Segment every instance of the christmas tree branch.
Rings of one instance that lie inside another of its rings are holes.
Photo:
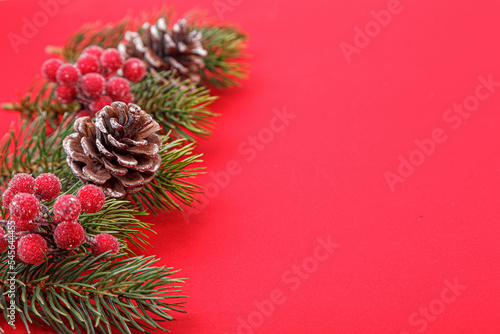
[[[62,142],[64,138],[73,132],[71,116],[65,115],[61,123],[52,134],[47,135],[47,117],[46,113],[40,115],[31,122],[26,120],[17,134],[14,130],[7,134],[0,146],[0,188],[6,189],[10,178],[17,173],[39,174],[49,172],[55,174],[63,181],[63,192],[68,191],[79,182],[66,162],[66,154],[63,149]],[[189,205],[195,200],[193,195],[201,189],[185,180],[201,173],[201,167],[192,167],[193,164],[201,162],[200,155],[192,155],[193,146],[180,139],[172,140],[169,133],[163,137],[163,146],[159,153],[162,159],[162,164],[156,174],[155,180],[138,193],[125,198],[130,202],[129,207],[143,210],[146,206],[155,212],[154,208],[161,210],[176,208],[180,208],[176,201]]]
[[[149,112],[154,117],[156,121],[162,125],[165,131],[172,130],[177,137],[186,138],[190,140],[194,140],[194,135],[205,137],[210,134],[209,128],[212,126],[211,118],[217,115],[209,111],[206,107],[212,103],[217,97],[211,96],[206,88],[198,87],[193,83],[188,80],[182,81],[175,79],[171,79],[170,71],[157,73],[153,70],[146,79],[132,86],[132,91],[136,98],[136,103]]]
[[[7,252],[0,257],[0,292],[4,297],[0,299],[0,306],[7,321],[16,326],[8,314],[11,301],[15,302],[16,318],[22,320],[28,331],[31,323],[45,323],[61,334],[80,333],[112,333],[112,327],[116,328],[122,333],[131,333],[132,329],[151,334],[154,329],[167,330],[159,324],[173,319],[171,311],[183,312],[181,303],[170,300],[185,297],[178,295],[183,279],[176,279],[171,276],[177,272],[169,268],[153,266],[159,260],[152,257],[142,257],[124,258],[122,253],[104,261],[106,254],[95,257],[90,252],[68,252],[59,256],[49,256],[45,262],[35,266],[19,264],[12,270],[9,266],[9,257]]]

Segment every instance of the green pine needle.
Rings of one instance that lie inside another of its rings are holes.
[[[0,306],[8,323],[10,299],[15,300],[16,318],[14,325],[23,322],[29,333],[30,324],[45,324],[52,327],[59,334],[86,333],[102,333],[111,334],[114,327],[122,333],[131,333],[132,329],[151,334],[156,329],[167,331],[161,323],[173,320],[172,312],[183,312],[182,303],[175,300],[183,297],[179,286],[185,280],[171,277],[177,272],[169,268],[153,266],[159,260],[152,257],[139,257],[125,258],[123,253],[105,260],[106,254],[95,257],[89,252],[75,252],[69,251],[63,254],[49,256],[44,263],[37,265],[18,264],[13,270],[8,265],[9,258],[6,252],[0,256]],[[14,291],[8,280],[11,276],[11,272],[15,272]]]

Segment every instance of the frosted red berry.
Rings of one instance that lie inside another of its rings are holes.
[[[18,173],[13,177],[9,183],[9,187],[14,194],[23,193],[25,193],[34,194],[35,184],[35,180],[31,175],[23,173]]]
[[[89,73],[81,77],[79,84],[80,89],[83,94],[84,95],[90,98],[95,98],[103,94],[105,87],[105,80],[103,76],[99,74],[95,73]]]
[[[94,117],[94,113],[88,110],[82,110],[78,112],[76,116],[78,118],[82,117],[86,117],[93,118]]]
[[[49,59],[43,63],[42,68],[42,74],[48,81],[55,82],[57,81],[56,76],[56,74],[60,66],[64,64],[63,61],[53,58]]]
[[[113,101],[109,96],[103,95],[98,97],[90,103],[89,107],[90,111],[94,113],[99,111],[106,106],[111,104]]]
[[[77,196],[80,200],[83,211],[87,213],[95,213],[101,210],[105,203],[105,195],[101,188],[91,184],[81,187],[77,194]]]
[[[134,103],[134,97],[132,93],[130,93],[126,95],[122,100],[122,102],[127,103],[125,104]]]
[[[35,194],[43,201],[51,201],[55,199],[59,194],[62,188],[61,180],[55,175],[51,173],[45,173],[38,176],[35,180]]]
[[[7,236],[7,234],[3,228],[1,226],[0,229],[0,252],[4,251],[7,247],[9,243]]]
[[[91,45],[87,47],[82,51],[82,54],[90,54],[98,58],[99,59],[102,53],[103,49],[100,47],[96,45]]]
[[[129,82],[125,79],[120,77],[113,77],[108,80],[108,81],[106,85],[106,93],[115,101],[123,101],[123,99],[127,97],[130,92],[130,86]]]
[[[56,98],[59,103],[65,104],[69,104],[75,101],[75,100],[77,96],[77,91],[75,86],[72,86],[58,85],[55,91]]]
[[[32,221],[17,221],[16,219],[15,224],[15,232],[34,232],[38,229],[38,225]]]
[[[54,240],[57,246],[57,247],[68,250],[78,247],[83,243],[85,236],[85,232],[82,226],[78,222],[74,221],[66,221],[58,224],[54,231]]]
[[[20,260],[28,264],[38,264],[44,261],[45,257],[44,255],[48,250],[48,246],[46,241],[41,235],[37,234],[29,234],[20,238],[17,245],[17,255],[19,256]]]
[[[120,247],[118,241],[115,237],[110,234],[106,233],[101,233],[95,237],[91,246],[91,250],[94,256],[98,256],[110,250],[110,254],[116,254],[120,251]]]
[[[146,74],[146,67],[143,61],[137,58],[132,57],[132,58],[127,59],[123,67],[123,74],[126,79],[133,82],[138,82],[142,80],[145,76]]]
[[[91,54],[85,53],[87,54],[82,54],[78,59],[76,63],[76,66],[82,75],[84,75],[88,73],[95,73],[100,72],[101,68],[101,66],[98,58]]]
[[[80,74],[77,68],[76,68],[71,64],[63,64],[58,69],[56,74],[56,78],[57,82],[61,85],[71,86],[76,85],[80,77]]]
[[[8,210],[11,202],[14,196],[14,194],[9,188],[3,193],[2,198],[2,204],[3,208]]]
[[[81,211],[81,205],[80,201],[76,196],[72,195],[62,195],[57,198],[54,204],[53,210],[54,216],[55,221],[70,221],[77,220],[80,215]]]
[[[21,193],[16,195],[15,195],[10,204],[9,210],[13,219],[17,221],[30,221],[36,218],[40,211],[40,204],[38,199],[34,195],[26,193]]]
[[[105,50],[104,50],[101,55],[100,57],[100,61],[103,67],[111,71],[116,71],[121,68],[122,68],[123,64],[123,59],[119,51],[115,48],[109,48]]]

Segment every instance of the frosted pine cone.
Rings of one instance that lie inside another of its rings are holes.
[[[150,67],[157,71],[174,70],[184,78],[188,78],[195,82],[199,82],[201,77],[198,71],[206,66],[202,58],[208,55],[201,42],[203,37],[201,32],[196,30],[189,30],[186,20],[182,19],[175,23],[171,30],[168,26],[164,18],[160,18],[154,26],[146,22],[138,32],[127,31],[125,35],[125,42],[120,43],[118,48],[125,58],[135,57],[141,59]]]
[[[122,102],[114,102],[97,113],[94,122],[87,117],[83,117],[76,120],[74,128],[77,132],[70,135],[64,139],[63,146],[67,156],[67,161],[73,172],[83,183],[90,183],[100,186],[110,197],[121,197],[139,191],[148,183],[153,180],[156,172],[161,164],[161,158],[158,153],[161,147],[161,137],[155,133],[161,128],[152,117],[138,106],[134,104],[126,104]]]

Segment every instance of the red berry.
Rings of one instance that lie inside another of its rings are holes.
[[[134,103],[134,95],[131,93],[127,94],[122,100],[122,102],[127,103],[125,104]]]
[[[19,221],[15,220],[15,232],[34,232],[37,230],[38,226],[37,224],[32,221]]]
[[[76,87],[74,86],[70,86],[58,85],[56,89],[55,93],[57,101],[60,103],[65,104],[69,104],[75,101],[77,94]]]
[[[130,86],[129,82],[125,79],[120,77],[113,77],[108,80],[108,81],[106,85],[106,93],[115,101],[123,101],[123,99],[127,97],[130,92]]]
[[[88,73],[95,73],[100,72],[101,68],[99,61],[99,59],[93,55],[88,53],[83,53],[78,59],[76,65],[82,75],[84,75]]]
[[[77,68],[70,64],[62,64],[57,71],[56,76],[57,82],[62,85],[71,86],[75,85],[80,77],[80,74]]]
[[[21,193],[14,196],[11,203],[9,208],[12,218],[17,221],[30,221],[35,219],[38,215],[40,211],[40,204],[38,199],[34,195],[25,193]]]
[[[90,54],[98,58],[99,59],[102,53],[103,49],[100,47],[96,45],[89,45],[91,46],[87,46],[82,52],[82,54]]]
[[[52,82],[56,82],[56,74],[60,66],[64,64],[61,60],[53,58],[44,62],[42,66],[42,74],[47,80]]]
[[[3,193],[2,198],[2,204],[3,208],[8,210],[11,202],[14,196],[14,194],[9,188]]]
[[[53,210],[54,214],[54,219],[57,221],[68,221],[77,220],[80,215],[81,211],[81,205],[80,201],[76,196],[72,195],[62,195],[57,198],[54,204]]]
[[[113,101],[109,96],[103,95],[98,97],[90,103],[89,107],[90,111],[94,113],[99,111],[106,106],[111,104]]]
[[[17,173],[12,179],[9,183],[9,187],[13,193],[13,194],[24,193],[34,194],[35,184],[35,180],[31,175],[23,173]]]
[[[115,237],[110,234],[106,233],[101,233],[95,237],[91,246],[91,250],[94,256],[98,256],[110,250],[110,254],[116,254],[120,251],[120,247],[118,241]]]
[[[42,201],[51,201],[55,199],[59,194],[62,188],[61,180],[55,175],[51,173],[45,173],[38,176],[35,180],[35,192],[39,197]]]
[[[84,95],[90,98],[95,98],[103,94],[103,92],[105,89],[105,80],[103,76],[99,74],[95,73],[88,73],[81,78],[79,85],[81,90]]]
[[[3,252],[7,247],[9,243],[8,239],[7,234],[4,229],[0,227],[0,252]]]
[[[83,228],[78,222],[74,221],[66,221],[57,225],[54,231],[54,240],[57,246],[57,247],[68,250],[78,247],[83,243],[85,237],[85,233]]]
[[[44,253],[47,253],[48,247],[46,240],[42,236],[38,234],[29,234],[20,238],[17,245],[18,245],[17,254],[22,261],[29,264],[39,264],[45,260]]]
[[[92,112],[88,110],[82,110],[78,112],[76,116],[78,118],[82,117],[86,117],[93,118],[95,113]]]
[[[103,208],[105,201],[105,195],[101,188],[91,184],[81,187],[77,194],[77,196],[80,200],[82,206],[82,210],[87,213],[95,213],[99,211]]]
[[[115,48],[108,48],[101,53],[100,60],[101,64],[107,69],[111,71],[116,71],[122,67],[123,63],[123,59],[119,51]]]
[[[145,76],[146,74],[146,67],[143,61],[137,58],[128,58],[123,67],[123,74],[126,79],[133,82],[138,82],[142,80]]]

